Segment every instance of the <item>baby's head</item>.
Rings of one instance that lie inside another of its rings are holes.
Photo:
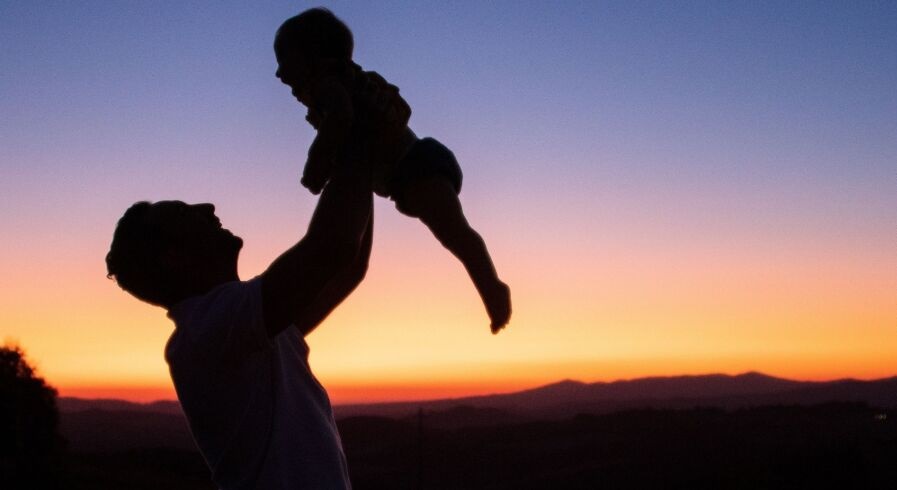
[[[322,8],[312,8],[287,20],[279,27],[274,40],[274,48],[278,66],[276,76],[293,89],[293,95],[302,99],[303,92],[308,91],[309,83],[330,61],[351,61],[353,49],[353,36],[348,27],[329,10]]]

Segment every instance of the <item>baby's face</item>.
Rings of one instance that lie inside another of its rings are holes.
[[[310,97],[310,88],[313,77],[313,72],[309,62],[302,55],[297,52],[282,53],[275,50],[278,66],[275,76],[292,89],[292,95],[304,105],[309,106],[311,102]]]

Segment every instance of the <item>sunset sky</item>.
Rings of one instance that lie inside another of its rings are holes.
[[[327,5],[355,31],[355,61],[396,83],[414,110],[410,125],[418,134],[437,137],[457,154],[465,175],[461,198],[470,222],[485,237],[500,275],[512,288],[514,312],[509,329],[492,337],[485,311],[463,268],[425,229],[378,198],[371,268],[361,287],[309,339],[312,366],[336,403],[419,398],[510,391],[569,378],[594,382],[654,375],[757,372],[798,379],[871,378],[897,375],[897,2],[398,2],[331,2]],[[283,20],[314,4],[281,1],[213,2],[0,1],[0,341],[15,341],[62,396],[111,396],[139,400],[174,397],[162,351],[173,326],[163,310],[137,302],[105,277],[105,257],[117,219],[133,201],[171,199],[214,203],[225,226],[245,239],[240,277],[251,278],[302,236],[317,199],[298,184],[312,132],[289,89],[274,78],[273,34]]]

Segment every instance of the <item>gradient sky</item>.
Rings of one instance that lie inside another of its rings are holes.
[[[312,365],[337,403],[506,391],[569,378],[588,381],[686,373],[758,371],[800,379],[871,378],[897,374],[897,2],[370,2],[328,3],[355,32],[356,61],[398,85],[413,109],[412,129],[439,138],[458,156],[466,177],[461,197],[469,219],[485,238],[501,275],[513,288],[514,314],[510,328],[493,338],[480,300],[461,266],[419,223],[399,214],[382,198],[376,204],[374,252],[367,280],[309,339]],[[250,279],[302,235],[316,200],[297,183],[313,133],[288,89],[274,78],[273,34],[280,22],[311,5],[294,2],[40,2],[0,0],[0,340],[16,341],[62,395],[117,396],[140,400],[173,396],[162,351],[172,327],[163,310],[138,303],[106,278],[103,260],[120,213],[136,199],[215,202],[223,224],[246,239],[239,272]]]

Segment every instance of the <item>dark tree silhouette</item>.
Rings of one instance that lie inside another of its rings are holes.
[[[56,405],[56,391],[37,375],[26,360],[23,350],[16,345],[0,346],[0,487],[12,489],[21,488],[52,488],[57,486],[61,469],[61,450],[62,440],[58,434],[58,413]]]

